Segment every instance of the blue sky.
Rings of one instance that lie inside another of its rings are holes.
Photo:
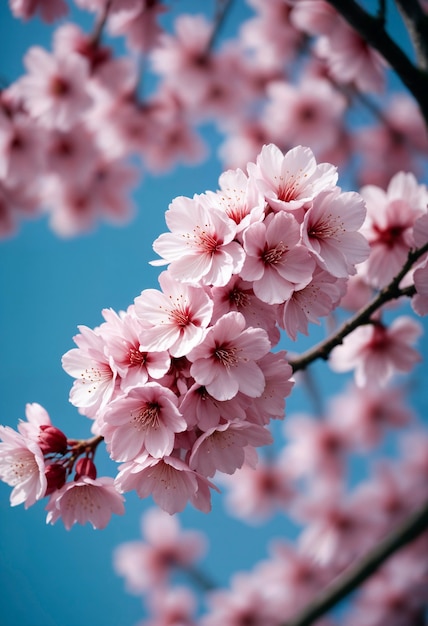
[[[0,422],[15,427],[28,402],[39,402],[47,409],[55,423],[71,437],[88,436],[90,423],[69,404],[68,395],[72,381],[61,367],[61,356],[74,345],[72,339],[80,323],[94,327],[102,321],[100,312],[104,307],[126,308],[143,289],[157,286],[158,270],[147,263],[155,257],[151,247],[154,239],[165,230],[164,213],[172,199],[179,195],[190,196],[216,187],[221,168],[214,155],[206,164],[193,168],[178,168],[164,177],[146,177],[134,196],[138,209],[138,216],[128,227],[118,228],[102,225],[94,233],[70,240],[61,240],[50,231],[45,220],[23,223],[18,235],[0,243],[0,347],[1,353]],[[46,525],[42,502],[26,511],[22,507],[10,508],[9,503],[10,487],[0,483],[0,581],[1,597],[0,622],[5,626],[129,626],[144,615],[140,600],[125,594],[122,581],[112,570],[112,552],[116,544],[139,537],[139,514],[152,503],[140,501],[133,493],[127,496],[127,513],[122,517],[114,517],[105,531],[93,531],[90,526],[75,527],[68,533],[59,521],[54,527]],[[181,517],[184,528],[202,528],[210,535],[211,549],[204,566],[214,579],[224,585],[233,571],[248,568],[265,555],[267,542],[272,537],[294,532],[292,526],[281,516],[262,529],[248,527],[225,516],[221,498],[216,496],[213,502],[213,512],[208,516],[188,508]],[[49,30],[38,22],[23,25],[11,17],[5,1],[0,4],[0,77],[14,80],[22,71],[21,58],[28,45],[38,43],[49,47]],[[336,390],[337,381],[322,364],[314,368],[323,388]],[[303,391],[297,391],[288,403],[289,410],[300,410],[308,404]],[[420,367],[416,375],[415,403],[426,412],[427,400],[417,393],[423,374]],[[114,466],[104,453],[101,467],[113,474]],[[238,9],[231,17],[232,22],[241,16]],[[184,8],[195,7],[195,2],[184,2]],[[215,138],[210,131],[207,138],[215,144]],[[427,354],[425,338],[422,350]],[[320,330],[313,337],[321,337]]]

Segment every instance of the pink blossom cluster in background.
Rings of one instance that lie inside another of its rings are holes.
[[[353,417],[347,421],[344,405],[348,406],[350,398],[347,393],[336,397],[324,419],[307,415],[288,415],[285,443],[277,458],[258,465],[256,469],[243,468],[226,480],[229,512],[254,525],[266,520],[279,508],[295,523],[300,532],[294,542],[272,539],[268,556],[248,572],[236,572],[231,579],[229,589],[215,589],[214,584],[200,568],[200,562],[206,551],[206,539],[201,532],[182,530],[177,522],[158,510],[150,509],[142,517],[143,540],[121,544],[115,551],[114,562],[116,572],[124,578],[127,592],[145,597],[150,617],[140,622],[141,626],[166,624],[173,616],[187,626],[215,626],[220,623],[243,624],[247,620],[259,625],[279,626],[295,615],[354,562],[372,548],[427,498],[428,442],[426,434],[414,425],[403,440],[399,459],[378,461],[368,478],[349,490],[346,483],[346,460],[359,449],[362,442],[371,449],[382,439],[389,426],[402,426],[415,419],[404,404],[401,390],[393,389],[389,406],[383,406],[383,393],[367,395],[356,387],[351,389]],[[339,622],[328,618],[316,622],[325,626],[367,624],[374,626],[413,624],[424,610],[427,591],[427,536],[425,535],[394,556],[364,584]],[[193,591],[181,585],[176,571],[186,573],[192,582]]]
[[[248,2],[254,14],[242,24],[234,37],[217,42],[219,23],[199,14],[181,14],[167,27],[164,17],[169,8],[159,0],[75,0],[78,9],[95,13],[93,33],[88,33],[67,19],[68,5],[62,0],[14,0],[9,3],[14,16],[26,20],[38,13],[47,23],[62,20],[54,32],[51,51],[33,45],[24,57],[25,74],[0,92],[0,236],[14,233],[20,220],[47,214],[51,228],[60,236],[73,236],[93,228],[101,217],[117,225],[131,219],[133,212],[130,190],[142,172],[163,173],[179,162],[194,164],[208,155],[201,131],[211,123],[222,138],[219,152],[225,167],[243,167],[255,158],[264,144],[275,143],[284,152],[298,144],[310,145],[318,161],[330,161],[353,172],[353,188],[366,183],[384,187],[398,170],[420,172],[420,159],[427,156],[428,144],[421,115],[411,98],[402,93],[382,95],[383,113],[377,116],[369,105],[369,123],[352,125],[352,112],[360,113],[368,107],[361,103],[361,94],[384,92],[386,64],[326,1],[318,0]],[[122,37],[130,54],[118,56],[115,45]],[[292,70],[294,63],[299,65],[298,77]],[[138,64],[138,54],[144,58],[144,64]]]
[[[21,424],[19,433],[3,427],[1,478],[15,487],[11,504],[31,504],[49,494],[48,521],[55,522],[61,515],[67,527],[76,522],[104,526],[112,511],[122,512],[120,493],[135,490],[142,499],[151,495],[159,506],[171,514],[182,510],[189,500],[199,510],[210,511],[211,479],[218,473],[230,475],[242,467],[256,467],[256,448],[271,443],[269,420],[284,418],[285,401],[294,383],[285,350],[274,351],[283,328],[293,341],[298,333],[308,334],[308,324],[330,314],[339,304],[351,279],[365,280],[368,291],[391,280],[391,263],[379,264],[379,248],[400,265],[412,249],[426,241],[427,191],[411,174],[397,174],[386,192],[373,186],[364,189],[369,200],[376,194],[382,198],[377,214],[367,213],[362,195],[338,188],[336,168],[327,163],[317,163],[311,149],[299,146],[283,154],[276,145],[266,145],[246,170],[230,170],[220,175],[219,191],[173,199],[165,217],[170,231],[159,236],[152,245],[161,258],[151,263],[168,267],[159,276],[160,290],[144,289],[125,312],[103,311],[104,322],[94,330],[81,325],[73,348],[63,356],[63,369],[75,379],[70,395],[71,404],[92,421],[93,439],[83,445],[59,435],[60,446],[39,447],[53,428],[44,409],[33,425]],[[413,318],[398,315],[389,326],[378,311],[369,323],[356,328],[332,351],[331,366],[336,371],[355,370],[356,385],[376,390],[387,384],[395,373],[410,372],[421,357],[414,346],[422,330]],[[291,451],[290,467],[298,474],[320,465],[318,444],[325,439],[326,451],[342,449],[347,431],[330,433],[325,422],[318,432],[303,422],[302,451]],[[116,479],[97,479],[93,456],[102,438],[112,459],[120,464]],[[18,473],[11,474],[10,463],[16,468],[20,458],[27,459]],[[333,463],[330,473],[340,475],[340,465]],[[299,434],[299,421],[289,425]],[[374,438],[362,431],[363,442]],[[74,483],[65,480],[75,471]],[[102,507],[92,508],[92,498]]]

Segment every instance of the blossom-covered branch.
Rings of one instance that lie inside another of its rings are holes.
[[[357,328],[365,324],[371,323],[370,318],[377,311],[386,303],[404,296],[409,296],[414,295],[415,291],[413,286],[400,288],[400,283],[419,258],[428,251],[428,243],[418,249],[410,252],[408,258],[402,269],[391,282],[378,293],[369,304],[364,307],[353,316],[342,324],[335,333],[326,339],[296,358],[291,360],[290,364],[295,372],[303,369],[319,358],[327,360],[332,350],[342,342],[344,338]]]
[[[424,532],[428,531],[428,501],[423,506],[412,514],[394,531],[379,543],[358,562],[355,566],[351,567],[342,574],[316,598],[310,602],[306,608],[295,618],[286,622],[285,626],[309,626],[336,605],[352,591],[358,587],[370,576],[392,555],[405,545],[419,537]]]

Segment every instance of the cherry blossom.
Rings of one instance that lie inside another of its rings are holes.
[[[209,285],[222,286],[226,284],[234,273],[239,273],[244,260],[244,253],[242,248],[237,242],[233,241],[236,233],[236,224],[221,211],[212,206],[208,207],[201,196],[196,196],[192,199],[183,197],[176,198],[171,204],[166,214],[166,222],[171,232],[160,235],[153,244],[153,248],[164,260],[151,262],[158,265],[169,263],[169,271],[172,277],[180,281],[194,284],[198,282]]]
[[[253,398],[261,395],[265,385],[265,379],[261,369],[255,361],[266,355],[270,349],[270,343],[266,334],[262,329],[250,328],[245,328],[245,319],[240,313],[230,312],[219,319],[216,324],[207,330],[204,340],[187,355],[192,364],[190,371],[198,384],[204,385],[209,393],[218,400],[231,400],[239,391]]]
[[[245,280],[253,281],[254,293],[263,301],[269,304],[279,304],[287,300],[293,292],[296,285],[305,285],[310,282],[315,265],[307,249],[299,245],[300,235],[299,225],[292,215],[284,212],[280,212],[266,219],[264,223],[258,222],[248,227],[244,233],[244,248],[247,255],[240,275]]]
[[[124,498],[116,491],[113,479],[109,477],[104,477],[93,479],[87,476],[82,476],[76,481],[66,483],[63,487],[52,494],[46,507],[48,512],[47,523],[53,524],[61,518],[65,527],[68,531],[76,523],[83,525],[89,521],[94,528],[102,529],[107,525],[113,513],[120,515],[124,514]]]
[[[140,321],[135,314],[132,304],[124,315],[119,315],[111,309],[101,311],[106,322],[101,325],[99,331],[106,343],[106,349],[113,359],[115,366],[120,377],[120,387],[125,392],[136,385],[145,383],[150,379],[160,379],[167,373],[170,367],[171,358],[167,351],[146,352],[141,350],[140,337],[143,327]]]
[[[156,459],[147,455],[143,455],[120,466],[115,481],[116,487],[121,491],[128,491],[135,490],[141,499],[151,495],[158,506],[171,514],[176,513],[183,510],[189,500],[197,509],[207,512],[211,509],[211,501],[209,488],[215,486],[204,477],[190,469],[188,465],[176,457],[166,456],[161,459]]]
[[[91,418],[95,418],[98,411],[103,408],[113,396],[115,390],[117,371],[111,357],[106,356],[104,349],[104,342],[100,334],[84,326],[79,326],[80,334],[75,336],[74,340],[78,347],[70,350],[62,357],[62,366],[68,374],[76,379],[70,394],[70,401],[81,410],[81,412]]]
[[[321,267],[337,277],[344,278],[355,273],[355,265],[365,260],[369,252],[367,242],[359,230],[363,223],[366,214],[364,203],[361,197],[354,192],[347,192],[341,193],[337,187],[335,191],[320,193],[306,213],[304,219],[302,227],[302,242],[312,251]]]
[[[272,443],[271,434],[263,427],[245,422],[236,421],[217,425],[203,433],[195,442],[189,460],[189,466],[205,476],[212,477],[218,471],[228,474],[234,473],[236,469],[242,467],[245,460],[245,450],[248,445],[256,447]]]
[[[135,312],[138,318],[142,320],[144,327],[140,334],[141,350],[146,351],[158,351],[168,350],[173,357],[180,357],[186,355],[192,348],[199,344],[210,321],[213,308],[212,301],[203,289],[180,283],[173,279],[166,271],[159,276],[159,281],[162,288],[161,292],[153,290],[145,290],[135,300]]]
[[[11,428],[6,426],[0,426],[0,476],[1,480],[13,487],[10,497],[10,502],[12,506],[24,503],[26,509],[45,495],[47,484],[45,473],[45,464],[42,451],[38,444],[29,437],[15,431]]]
[[[256,180],[258,185],[270,207],[275,211],[288,210],[296,210],[304,206],[315,198],[320,192],[334,187],[338,177],[335,166],[327,164],[317,164],[311,149],[301,146],[293,148],[284,155],[277,146],[271,144],[263,147],[256,161],[256,165],[250,163],[248,167],[250,175]]]
[[[124,577],[126,586],[131,593],[139,593],[147,591],[155,591],[158,586],[165,583],[174,568],[189,568],[203,556],[207,548],[205,536],[201,532],[192,530],[183,530],[177,517],[173,517],[156,508],[149,508],[141,518],[141,530],[144,541],[134,541],[121,544],[114,553],[114,565],[118,574]]]
[[[31,115],[44,125],[50,128],[56,127],[65,130],[69,129],[77,120],[82,111],[89,107],[91,100],[85,89],[85,85],[88,74],[88,66],[84,59],[77,55],[69,55],[62,57],[57,57],[50,55],[40,47],[32,47],[27,54],[24,61],[29,73],[20,79],[16,87]]]
[[[361,194],[365,199],[367,207],[367,218],[362,230],[371,247],[370,257],[363,267],[363,274],[374,287],[383,287],[396,275],[406,260],[410,248],[414,247],[413,228],[416,220],[426,212],[428,197],[426,186],[418,184],[414,175],[410,173],[399,172],[391,180],[386,191],[372,185],[366,186],[361,189]]]
[[[146,451],[153,457],[158,458],[169,455],[172,451],[174,446],[174,433],[184,431],[187,426],[186,422],[177,407],[177,398],[173,392],[155,382],[148,382],[143,385],[129,389],[127,393],[115,399],[103,413],[100,429],[106,441],[108,450],[115,461],[129,461]]]
[[[331,354],[329,363],[333,370],[339,372],[354,370],[356,384],[361,387],[368,386],[385,386],[394,374],[400,372],[409,372],[421,358],[419,353],[413,346],[421,334],[422,329],[414,319],[406,316],[399,316],[388,328],[379,322],[359,327],[345,338],[342,345],[335,347]]]

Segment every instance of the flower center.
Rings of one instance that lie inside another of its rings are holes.
[[[236,354],[237,353],[237,349],[233,347],[221,346],[217,346],[214,351],[213,355],[215,359],[225,367],[229,369],[237,364],[239,360]]]
[[[287,251],[287,246],[281,241],[273,248],[267,249],[266,248],[262,254],[262,260],[265,265],[275,265],[279,263],[282,259],[283,254]]]
[[[178,308],[179,309],[174,309],[169,312],[169,316],[170,320],[180,327],[183,328],[187,326],[192,323],[191,317],[186,307],[185,310]]]
[[[160,424],[160,418],[159,420],[161,406],[156,402],[148,402],[135,414],[131,413],[133,425],[137,430],[141,430],[151,428],[158,428]]]
[[[143,352],[136,348],[132,347],[131,347],[128,352],[129,364],[132,366],[138,366],[145,363],[147,355],[147,352]]]
[[[229,294],[229,299],[230,303],[234,304],[238,309],[244,308],[249,305],[250,300],[248,294],[243,291],[238,289],[239,288],[234,288]]]
[[[215,235],[213,235],[206,230],[198,226],[197,226],[194,232],[195,234],[195,241],[201,252],[210,254],[212,255],[216,253],[221,244],[218,240]]]
[[[290,176],[287,181],[282,183],[279,187],[278,192],[278,199],[287,202],[294,200],[298,197],[299,189],[299,178],[294,176]]]
[[[70,87],[69,83],[59,76],[52,77],[50,84],[50,91],[51,95],[58,97],[63,97],[68,95],[70,91]]]

